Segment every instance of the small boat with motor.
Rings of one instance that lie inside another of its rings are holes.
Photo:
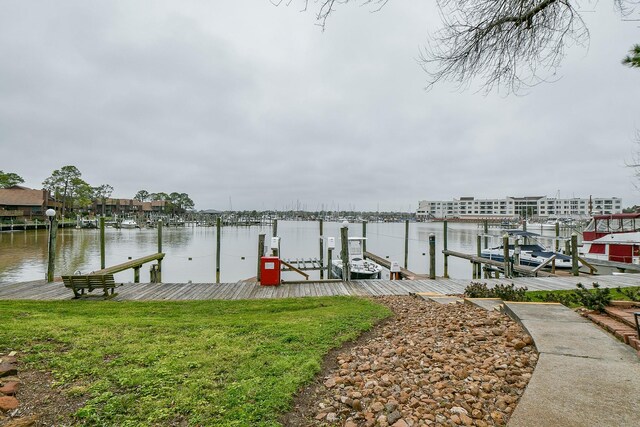
[[[133,219],[125,219],[120,222],[119,227],[125,229],[130,229],[139,228],[139,226],[135,220]]]
[[[538,237],[542,237],[539,234],[526,231],[516,230],[506,230],[507,234],[515,240],[513,244],[508,244],[509,257],[512,261],[519,250],[519,261],[521,265],[533,267],[537,267],[548,262],[555,254],[555,267],[562,269],[570,269],[572,266],[572,259],[570,256],[550,250],[538,242],[534,243],[516,244],[521,239],[534,240]],[[481,251],[481,257],[500,262],[504,262],[504,245],[485,249]]]
[[[349,237],[348,240],[349,264],[350,278],[352,280],[363,279],[381,279],[382,267],[378,264],[372,261],[364,259],[363,243],[366,238],[362,237]],[[339,259],[337,260],[332,260],[332,275],[336,278],[343,278],[343,261]]]

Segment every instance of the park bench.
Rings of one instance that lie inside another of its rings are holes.
[[[73,291],[75,298],[78,298],[85,294],[85,290],[91,292],[96,289],[102,289],[105,297],[111,297],[115,296],[114,291],[115,287],[122,285],[117,283],[116,285],[113,274],[90,274],[88,275],[76,275],[62,276],[65,287],[69,288]]]

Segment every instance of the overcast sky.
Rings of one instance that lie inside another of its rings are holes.
[[[204,1],[0,1],[0,171],[19,173],[28,187],[39,188],[53,170],[74,164],[90,185],[111,184],[115,197],[132,198],[138,190],[188,193],[199,209],[335,209],[416,211],[418,200],[447,200],[464,196],[483,198],[535,195],[570,197],[622,197],[624,207],[640,203],[640,193],[634,186],[633,170],[625,166],[639,147],[632,141],[640,123],[640,70],[621,66],[620,61],[634,43],[640,43],[639,22],[623,22],[613,9],[613,1],[600,1],[594,12],[584,13],[592,36],[588,47],[571,47],[554,83],[535,87],[525,96],[483,95],[472,88],[462,92],[446,82],[426,92],[427,76],[416,61],[428,35],[441,24],[434,1],[392,0],[379,12],[353,4],[339,7],[323,32],[315,24],[313,12],[300,12],[300,4],[276,7],[267,0]]]

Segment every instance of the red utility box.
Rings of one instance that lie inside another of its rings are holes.
[[[261,274],[261,285],[266,286],[276,286],[280,285],[281,279],[281,265],[279,257],[266,256],[261,258],[260,268]]]

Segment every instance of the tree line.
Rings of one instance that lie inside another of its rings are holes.
[[[82,174],[76,166],[69,165],[53,171],[51,175],[42,182],[43,188],[49,191],[53,198],[62,204],[61,210],[63,215],[70,211],[87,209],[96,201],[101,202],[103,215],[107,199],[113,194],[114,188],[108,184],[101,184],[94,187],[82,179]],[[150,193],[145,190],[139,190],[133,198],[141,202],[150,201],[165,201],[164,213],[180,213],[194,208],[195,204],[188,194],[175,192],[169,193],[162,192],[156,193]],[[24,183],[24,179],[19,175],[13,172],[5,172],[0,169],[0,188],[6,188]]]

